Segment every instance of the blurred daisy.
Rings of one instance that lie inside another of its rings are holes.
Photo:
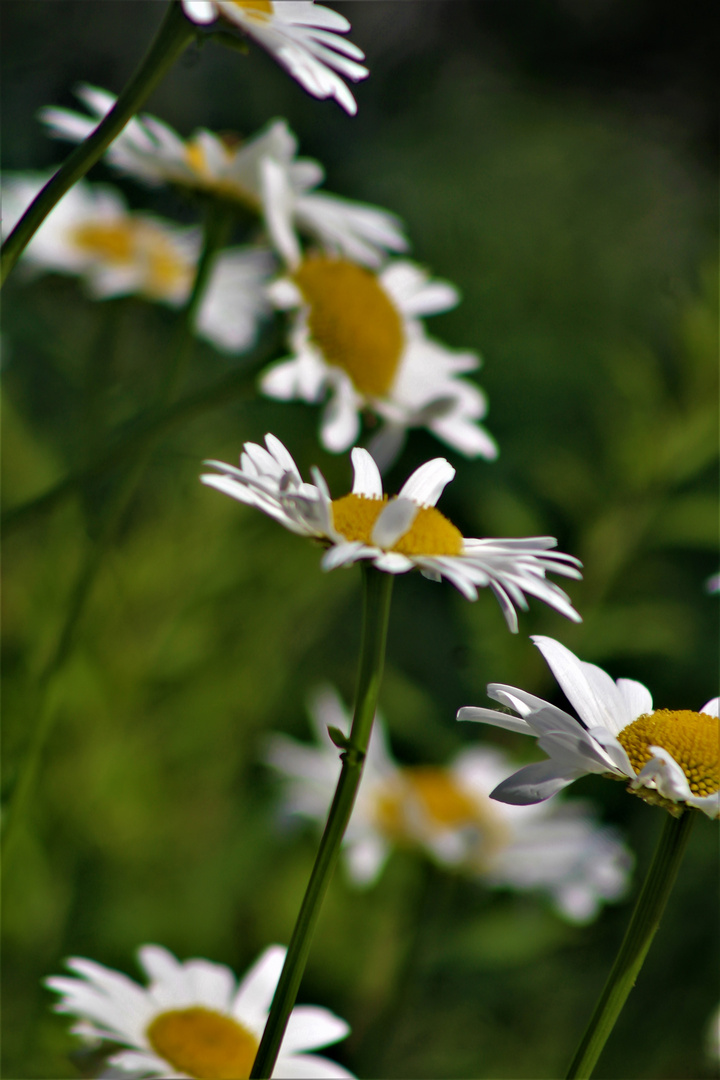
[[[348,20],[336,11],[307,0],[191,0],[182,0],[184,12],[195,23],[208,24],[221,16],[233,23],[262,46],[312,95],[321,99],[332,97],[352,116],[357,112],[356,102],[340,75],[356,81],[366,78],[369,70],[357,62],[364,59],[364,53],[350,41],[339,36],[351,29]]]
[[[324,179],[324,168],[314,159],[297,157],[298,141],[284,120],[274,120],[249,140],[219,135],[202,128],[185,141],[168,125],[154,116],[145,114],[130,121],[106,152],[106,160],[121,172],[152,185],[174,183],[236,201],[255,213],[265,215],[268,230],[280,253],[286,258],[300,258],[296,228],[308,233],[330,252],[339,252],[365,265],[378,266],[387,251],[402,252],[408,248],[398,217],[378,208],[314,190]],[[66,108],[46,107],[39,114],[53,136],[82,142],[116,102],[114,94],[83,83],[76,92],[89,111],[90,117]]]
[[[121,193],[109,186],[79,182],[69,191],[42,224],[23,254],[23,264],[29,272],[51,271],[80,276],[90,295],[97,299],[126,295],[136,295],[177,308],[188,299],[200,253],[201,235],[198,229],[184,228],[144,213],[128,211]],[[267,249],[225,249],[216,259],[196,321],[196,332],[226,352],[240,352],[253,345],[260,320],[271,312],[265,288],[274,269],[274,259]],[[49,177],[43,174],[16,174],[3,178],[3,228],[9,230]]]
[[[596,916],[601,902],[619,898],[625,891],[632,857],[612,831],[599,827],[592,815],[579,806],[539,807],[529,818],[524,810],[491,802],[487,793],[507,772],[510,763],[499,750],[474,747],[459,754],[446,766],[400,766],[392,759],[382,721],[378,715],[372,733],[361,786],[345,838],[345,860],[350,879],[359,886],[375,883],[392,849],[398,845],[421,850],[439,864],[479,878],[488,886],[543,891],[550,895],[558,911],[571,921],[584,922]],[[319,746],[308,746],[286,736],[275,735],[268,744],[267,760],[285,779],[285,810],[323,824],[339,773],[338,751],[327,734],[329,725],[349,734],[350,717],[336,693],[329,688],[316,692],[309,706]]]
[[[716,593],[720,593],[720,572],[710,575],[705,584],[705,588],[707,592],[711,594]]]
[[[581,621],[565,593],[545,578],[547,571],[579,579],[578,561],[571,556],[550,551],[557,544],[553,537],[536,537],[520,539],[467,539],[435,506],[445,486],[453,479],[456,470],[443,458],[434,459],[415,470],[396,497],[389,500],[383,493],[381,476],[369,452],[356,447],[352,452],[354,481],[352,493],[333,501],[320,471],[313,469],[314,484],[304,483],[290,453],[274,435],[265,436],[266,449],[255,443],[244,443],[239,468],[217,461],[206,462],[219,472],[201,476],[202,482],[244,503],[256,506],[291,531],[319,541],[328,548],[320,563],[325,571],[369,559],[377,569],[397,575],[416,568],[433,581],[446,577],[468,600],[477,600],[478,588],[488,586],[494,591],[511,631],[517,632],[516,606],[527,609],[524,593],[534,595],[573,621]]]
[[[641,683],[628,679],[613,680],[598,666],[582,661],[557,641],[539,635],[533,638],[579,718],[518,688],[490,683],[487,694],[519,715],[468,706],[459,710],[458,719],[476,721],[539,737],[538,745],[549,757],[544,761],[528,765],[498,785],[490,796],[508,804],[527,805],[547,799],[582,775],[595,772],[614,779],[629,780],[628,791],[677,815],[687,807],[697,808],[711,818],[720,817],[720,727],[717,698],[706,703],[700,711],[654,709],[651,694]]]
[[[172,1078],[212,1077],[216,1080],[242,1080],[249,1077],[287,950],[277,945],[267,949],[239,983],[228,967],[201,959],[179,962],[168,950],[156,945],[146,945],[139,950],[139,963],[150,983],[145,989],[123,974],[86,959],[72,958],[66,964],[77,977],[55,976],[45,980],[47,986],[62,995],[54,1009],[80,1018],[71,1030],[88,1041],[109,1040],[129,1048],[112,1054],[107,1061],[114,1075]],[[292,1012],[273,1074],[277,1078],[349,1078],[351,1074],[331,1060],[307,1052],[342,1040],[350,1032],[346,1023],[322,1007],[298,1006]]]
[[[485,396],[475,384],[458,377],[480,366],[476,353],[453,351],[428,337],[419,317],[447,310],[455,306],[460,296],[450,283],[430,279],[428,273],[409,261],[397,261],[376,274],[344,258],[313,255],[301,261],[288,277],[282,278],[271,287],[271,296],[278,307],[297,311],[290,334],[292,357],[270,366],[262,378],[261,387],[266,395],[282,400],[298,399],[315,404],[330,395],[321,420],[321,443],[333,453],[347,450],[358,438],[362,410],[370,410],[383,421],[383,427],[370,450],[383,469],[399,454],[408,428],[422,426],[465,456],[493,459],[498,454],[494,439],[477,423],[487,412]]]

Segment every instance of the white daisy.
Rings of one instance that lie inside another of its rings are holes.
[[[244,503],[256,506],[291,531],[319,541],[328,547],[320,563],[325,571],[369,559],[377,569],[397,575],[416,568],[433,581],[446,577],[468,600],[477,600],[478,588],[489,586],[496,595],[511,631],[517,631],[515,605],[526,611],[525,593],[534,595],[573,621],[581,621],[566,594],[544,576],[549,572],[579,579],[578,559],[552,550],[557,541],[549,536],[518,539],[468,539],[434,507],[444,488],[453,478],[456,470],[443,458],[434,459],[415,470],[395,499],[383,495],[381,476],[369,452],[356,447],[352,452],[354,481],[352,493],[332,501],[325,480],[317,469],[312,470],[315,484],[304,483],[290,453],[274,435],[265,436],[266,449],[255,443],[244,443],[239,468],[217,461],[206,462],[220,473],[202,475],[202,482]]]
[[[80,276],[93,299],[125,295],[137,295],[178,308],[188,299],[200,253],[201,239],[199,229],[183,228],[145,213],[128,211],[122,195],[113,187],[80,181],[69,191],[42,224],[23,254],[23,265],[31,272],[53,271]],[[271,313],[266,286],[276,266],[270,250],[255,248],[235,248],[222,251],[216,258],[196,319],[196,332],[223,351],[237,353],[246,350],[254,343],[260,321]],[[3,188],[3,228],[8,231],[49,177],[44,174],[27,173],[5,176]]]
[[[338,35],[350,30],[350,24],[344,16],[333,10],[308,0],[186,0],[182,0],[185,13],[195,23],[208,24],[221,16],[236,25],[261,45],[312,95],[321,99],[332,97],[352,116],[357,112],[356,102],[343,80],[336,72],[355,81],[364,79],[370,72],[358,62],[364,59],[364,53],[350,41]]]
[[[184,141],[169,125],[147,113],[130,121],[105,153],[109,163],[123,173],[152,185],[175,183],[239,202],[256,214],[264,214],[270,235],[284,258],[300,258],[296,229],[302,230],[321,243],[328,251],[341,253],[365,265],[378,266],[387,251],[402,252],[408,248],[399,218],[379,208],[314,190],[324,179],[324,170],[316,160],[297,157],[298,142],[284,120],[274,120],[259,133],[248,140],[217,135],[203,128]],[[46,107],[39,114],[53,136],[79,142],[86,138],[115,103],[115,96],[99,88],[84,84],[75,91],[88,109],[90,117],[65,108]]]
[[[508,760],[499,750],[472,748],[462,752],[446,766],[400,766],[391,757],[381,716],[376,717],[365,765],[363,780],[344,841],[346,864],[351,880],[362,887],[376,881],[393,846],[419,848],[441,865],[480,878],[488,886],[548,892],[560,913],[572,921],[585,922],[596,914],[602,901],[618,898],[625,891],[632,857],[612,831],[599,827],[591,814],[579,806],[539,807],[528,817],[524,810],[491,802],[488,793],[509,768]],[[328,688],[314,694],[309,711],[320,746],[308,746],[286,736],[274,736],[268,745],[267,760],[286,779],[285,810],[323,824],[339,773],[338,751],[327,732],[330,725],[348,735],[351,719],[336,693]]]
[[[71,1031],[89,1041],[108,1040],[130,1048],[112,1054],[107,1061],[114,1075],[167,1078],[213,1078],[217,1080],[242,1080],[249,1077],[287,950],[277,945],[267,949],[239,983],[230,968],[200,958],[180,963],[168,950],[156,945],[146,945],[139,950],[139,963],[150,983],[145,989],[123,974],[86,959],[72,958],[66,964],[78,977],[54,976],[45,980],[47,986],[62,995],[54,1009],[80,1018]],[[299,1005],[292,1012],[273,1073],[274,1078],[351,1078],[351,1074],[331,1060],[309,1053],[348,1036],[348,1024],[324,1008]]]
[[[654,709],[651,694],[643,684],[626,678],[614,681],[598,666],[582,661],[560,643],[544,636],[533,637],[579,719],[521,689],[490,683],[487,694],[516,713],[519,717],[489,709],[470,707],[461,708],[457,719],[477,721],[538,737],[538,744],[549,758],[527,766],[499,784],[492,793],[493,798],[520,806],[547,799],[582,775],[596,773],[630,782],[627,790],[678,815],[686,807],[698,808],[711,818],[720,817],[720,728],[717,697],[706,703],[700,711]]]
[[[477,385],[458,377],[480,366],[476,353],[453,351],[428,337],[419,317],[447,310],[459,301],[457,290],[447,282],[430,279],[428,273],[410,261],[395,261],[377,275],[347,259],[317,255],[302,260],[290,275],[271,286],[271,296],[278,307],[298,310],[289,336],[294,356],[270,366],[262,378],[260,387],[268,396],[282,400],[298,399],[315,404],[330,395],[321,421],[321,442],[331,452],[344,452],[358,439],[361,411],[370,410],[382,420],[384,426],[371,450],[383,469],[397,456],[408,428],[423,426],[456,450],[470,457],[496,458],[497,448],[493,438],[477,423],[487,412],[486,398]]]

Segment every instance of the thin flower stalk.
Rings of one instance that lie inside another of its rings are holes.
[[[157,35],[136,72],[110,112],[87,139],[71,154],[30,205],[2,246],[0,285],[4,283],[22,252],[46,217],[67,191],[89,171],[141,106],[196,35],[195,26],[184,16],[181,6],[173,0]]]
[[[313,869],[290,943],[287,956],[250,1078],[271,1077],[287,1023],[294,1005],[311,946],[312,938],[323,900],[339,856],[342,842],[351,814],[360,783],[372,729],[383,670],[393,577],[370,566],[363,566],[363,626],[354,717],[349,737],[335,736],[342,749],[342,769]]]
[[[586,1031],[566,1075],[568,1080],[588,1080],[637,978],[659,925],[689,839],[690,831],[697,812],[689,808],[678,817],[668,815],[652,862],[615,962]]]

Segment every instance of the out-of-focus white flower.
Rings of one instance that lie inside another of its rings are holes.
[[[720,1005],[713,1012],[707,1026],[705,1040],[705,1050],[707,1059],[715,1064],[720,1064]]]
[[[352,493],[334,501],[319,470],[313,469],[314,485],[303,482],[292,456],[274,435],[264,437],[267,449],[255,443],[244,443],[239,468],[217,461],[206,462],[219,472],[201,476],[202,482],[244,503],[257,507],[294,533],[320,541],[328,548],[321,561],[325,571],[367,559],[380,571],[399,575],[416,568],[433,581],[448,579],[468,600],[477,600],[478,588],[491,587],[512,633],[518,631],[515,607],[528,608],[524,593],[534,595],[572,621],[582,621],[565,593],[545,577],[550,572],[579,579],[578,559],[552,550],[557,541],[549,536],[514,539],[468,539],[435,508],[438,499],[456,471],[444,458],[432,459],[413,472],[396,498],[388,500],[383,493],[381,476],[371,454],[360,448],[353,449],[354,484]]]
[[[239,983],[229,967],[198,958],[180,963],[169,951],[157,945],[145,945],[139,951],[139,963],[150,984],[143,988],[125,975],[84,958],[71,958],[66,964],[77,977],[55,976],[45,980],[47,986],[62,995],[54,1009],[79,1017],[71,1031],[88,1041],[107,1040],[129,1047],[109,1056],[106,1076],[159,1077],[170,1080],[198,1077],[239,1080],[249,1077],[287,950],[279,946],[269,946]],[[331,1060],[308,1052],[344,1039],[350,1030],[345,1022],[324,1008],[300,1005],[292,1011],[272,1077],[305,1080],[310,1077],[322,1080],[352,1080],[352,1074]]]
[[[188,0],[182,0],[185,13],[192,21],[202,24],[211,23],[221,16],[233,23],[264,47],[310,94],[321,99],[332,97],[352,116],[357,112],[357,105],[349,89],[337,73],[354,81],[364,79],[370,72],[358,62],[364,59],[364,53],[350,41],[339,36],[350,29],[350,23],[342,14],[310,0]]]
[[[720,592],[720,571],[707,579],[705,587],[707,592],[712,594]]]
[[[480,366],[476,353],[454,351],[428,337],[420,317],[451,309],[460,300],[456,289],[447,282],[431,279],[425,270],[408,261],[395,261],[376,274],[347,259],[315,255],[301,261],[290,276],[280,279],[271,288],[271,296],[278,307],[297,310],[290,333],[292,357],[269,366],[260,383],[264,394],[282,400],[298,399],[315,404],[330,395],[321,420],[321,442],[330,452],[344,452],[358,439],[361,413],[368,409],[383,421],[383,427],[369,448],[381,467],[386,468],[398,455],[409,427],[423,427],[466,456],[493,459],[497,454],[496,443],[478,422],[487,409],[485,396],[477,385],[459,376]]]
[[[487,886],[544,891],[550,895],[558,911],[571,921],[583,922],[595,917],[602,902],[620,897],[626,889],[632,856],[611,829],[601,828],[584,805],[568,803],[549,809],[541,805],[530,816],[517,808],[491,802],[488,793],[511,765],[499,750],[477,747],[463,751],[446,766],[400,766],[391,756],[381,717],[376,717],[361,785],[345,838],[345,858],[350,879],[361,887],[376,881],[393,846],[417,847],[441,865],[481,879]],[[275,735],[268,744],[267,760],[285,779],[284,805],[288,812],[324,823],[339,771],[338,751],[327,734],[329,725],[349,734],[350,718],[337,694],[328,687],[314,694],[309,710],[319,745],[306,745],[286,736]]]
[[[496,787],[491,798],[518,805],[529,805],[545,800],[583,775],[593,773],[628,781],[628,790],[676,815],[689,806],[700,810],[711,818],[720,818],[720,723],[718,719],[718,697],[707,702],[700,711],[653,709],[652,695],[644,685],[628,678],[615,681],[600,667],[580,660],[570,650],[551,638],[535,635],[534,640],[580,719],[518,688],[490,683],[487,694],[519,715],[468,706],[458,712],[458,719],[480,722],[539,737],[538,744],[548,759],[524,767]]]
[[[38,230],[23,254],[23,265],[32,272],[52,271],[79,276],[94,299],[133,294],[174,307],[180,307],[188,299],[200,253],[201,235],[198,229],[181,227],[148,214],[129,211],[121,194],[108,185],[93,185],[81,180],[64,196]],[[276,265],[269,249],[237,248],[224,250],[216,258],[196,320],[196,332],[226,352],[241,352],[253,345],[260,320],[271,312],[265,289]],[[48,178],[50,174],[18,174],[5,176],[3,186],[3,231],[9,231]]]
[[[300,257],[296,229],[303,230],[330,252],[338,252],[364,265],[379,266],[386,252],[404,252],[408,247],[398,217],[379,208],[314,190],[324,179],[324,170],[316,160],[297,157],[298,141],[284,120],[271,121],[260,133],[246,140],[219,135],[201,128],[185,141],[170,126],[153,116],[145,114],[130,121],[106,152],[106,161],[123,173],[152,185],[175,183],[238,202],[255,213],[264,214],[268,230],[279,252],[286,260]],[[90,117],[66,108],[46,107],[39,113],[52,135],[74,141],[85,139],[115,103],[115,96],[102,89],[84,84],[79,87],[76,94],[88,109]]]

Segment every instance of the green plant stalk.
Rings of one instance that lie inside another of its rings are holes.
[[[686,848],[692,824],[698,812],[694,810],[686,810],[678,817],[668,815],[655,853],[618,954],[584,1036],[566,1074],[568,1080],[588,1080],[629,994],[634,985],[658,927]]]
[[[305,968],[321,906],[334,870],[359,787],[372,728],[383,670],[393,576],[369,566],[363,566],[363,627],[354,715],[350,734],[341,755],[342,769],[316,859],[296,923],[262,1038],[250,1076],[254,1078],[267,1078],[271,1076]]]
[[[0,286],[4,283],[22,252],[46,217],[67,191],[87,173],[142,105],[195,36],[196,28],[184,15],[178,0],[173,0],[160,28],[145,57],[111,110],[95,129],[69,156],[32,202],[2,245],[0,261]]]
[[[55,677],[62,669],[73,648],[77,629],[83,615],[105,555],[113,541],[123,516],[149,461],[161,430],[150,431],[137,447],[105,508],[98,534],[82,566],[70,599],[64,622],[53,654],[39,677],[37,687],[38,717],[14,787],[8,800],[3,822],[1,845],[5,871],[17,836],[17,825],[24,817],[35,787],[43,751],[57,715],[57,705],[51,692]],[[208,282],[213,260],[230,227],[231,218],[226,207],[211,206],[208,211],[203,250],[199,261],[190,295],[181,312],[177,333],[171,349],[168,370],[156,408],[161,409],[170,403],[183,371],[193,339],[194,320]]]

